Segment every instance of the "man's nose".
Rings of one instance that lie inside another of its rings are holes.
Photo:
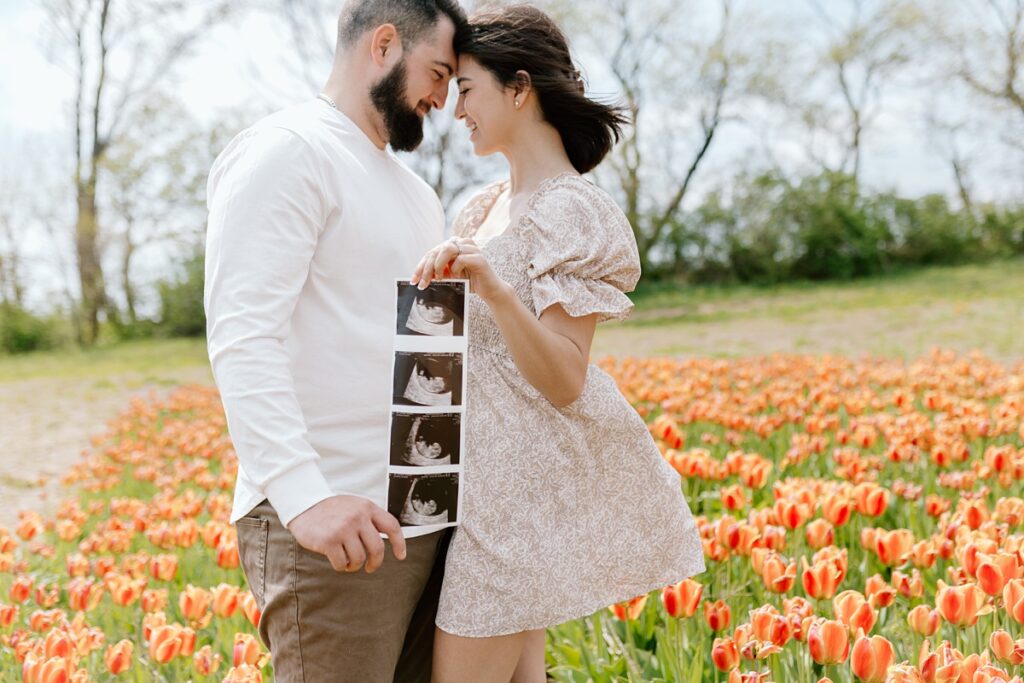
[[[435,89],[431,94],[430,102],[436,109],[440,110],[444,108],[447,99],[449,88],[447,82],[444,87]]]

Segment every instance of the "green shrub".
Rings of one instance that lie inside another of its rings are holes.
[[[54,348],[59,343],[58,320],[54,316],[45,317],[34,314],[12,303],[1,303],[0,308],[0,352],[14,354]]]
[[[206,321],[203,299],[204,291],[204,257],[202,252],[198,252],[179,265],[180,272],[172,279],[160,281],[157,286],[161,305],[160,316],[156,326],[158,335],[166,337],[192,337],[205,335]]]

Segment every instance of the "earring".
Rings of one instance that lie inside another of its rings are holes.
[[[520,106],[520,102],[518,99],[514,101],[514,105],[517,110]]]

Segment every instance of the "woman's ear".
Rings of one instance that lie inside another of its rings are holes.
[[[518,110],[524,104],[532,91],[532,79],[529,73],[523,70],[518,70],[515,75],[513,84],[514,90],[514,98],[515,106]]]

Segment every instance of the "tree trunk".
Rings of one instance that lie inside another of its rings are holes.
[[[124,252],[122,263],[122,270],[121,274],[122,286],[124,292],[129,323],[134,326],[138,321],[135,304],[136,297],[130,276],[130,268],[135,249],[135,245],[131,236],[131,223],[126,229]]]
[[[81,314],[83,323],[80,330],[80,342],[85,345],[91,345],[96,342],[99,334],[99,314],[105,303],[105,289],[98,244],[98,213],[95,190],[95,177],[78,186],[78,213],[76,223],[76,251],[81,293]]]

